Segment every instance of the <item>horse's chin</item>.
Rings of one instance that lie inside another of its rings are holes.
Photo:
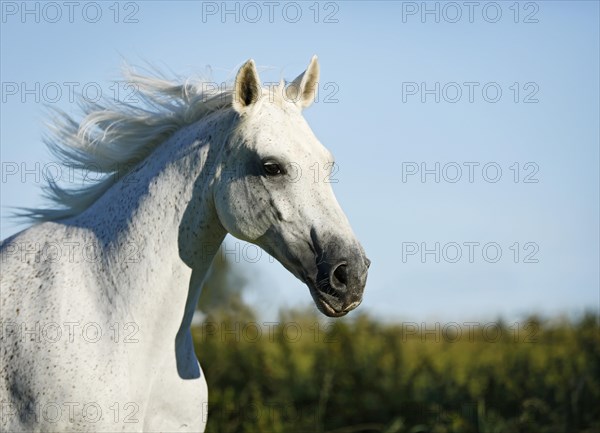
[[[359,305],[360,301],[345,307],[341,306],[337,308],[326,298],[332,298],[332,300],[337,300],[336,298],[319,290],[312,284],[308,281],[307,285],[314,300],[315,304],[320,312],[329,317],[336,318],[344,316]]]
[[[315,300],[316,305],[319,310],[325,315],[329,317],[332,317],[336,318],[341,317],[346,315],[350,311],[337,311],[325,300],[321,298]]]

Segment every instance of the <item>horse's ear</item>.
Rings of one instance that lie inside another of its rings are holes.
[[[303,109],[311,105],[316,98],[316,94],[319,80],[319,66],[317,56],[314,54],[307,69],[294,80],[288,87],[286,94],[292,100]]]
[[[235,82],[232,106],[239,114],[246,108],[254,103],[260,98],[262,89],[254,61],[250,59],[238,71]]]

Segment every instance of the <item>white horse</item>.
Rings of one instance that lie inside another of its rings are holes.
[[[50,148],[70,166],[106,175],[96,183],[77,189],[64,189],[51,182],[47,190],[58,208],[28,211],[40,223],[1,242],[1,340],[0,387],[1,431],[203,431],[206,423],[208,396],[206,382],[193,348],[190,326],[204,277],[227,232],[261,247],[307,285],[317,306],[326,316],[339,317],[360,305],[369,263],[327,181],[316,183],[310,171],[316,162],[322,171],[332,167],[333,157],[313,134],[300,112],[312,103],[320,74],[315,56],[306,71],[291,83],[262,88],[253,60],[249,60],[239,70],[233,88],[209,94],[191,83],[177,85],[163,80],[132,75],[145,104],[116,103],[86,106],[87,117],[79,124],[66,115],[56,119]]]

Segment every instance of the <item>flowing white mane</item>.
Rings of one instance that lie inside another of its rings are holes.
[[[231,106],[233,93],[231,87],[215,91],[204,92],[203,87],[214,88],[214,86],[202,86],[206,82],[191,83],[187,81],[182,84],[165,79],[140,75],[128,70],[125,77],[136,91],[135,96],[141,103],[135,104],[105,98],[99,103],[91,103],[80,97],[79,104],[83,113],[83,119],[78,122],[62,111],[56,109],[48,125],[50,133],[43,139],[54,156],[63,164],[76,171],[97,173],[100,179],[96,181],[84,180],[88,184],[78,188],[63,188],[52,179],[48,179],[48,185],[44,187],[44,194],[57,208],[23,209],[18,215],[36,221],[49,221],[62,219],[79,214],[86,209],[108,190],[120,177],[126,174],[178,129],[197,121],[214,111]]]

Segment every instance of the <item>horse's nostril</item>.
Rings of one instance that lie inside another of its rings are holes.
[[[341,263],[343,264],[340,264],[334,269],[333,274],[332,282],[334,285],[338,285],[334,283],[340,283],[338,284],[346,286],[348,279],[348,273],[347,266],[345,263]]]

